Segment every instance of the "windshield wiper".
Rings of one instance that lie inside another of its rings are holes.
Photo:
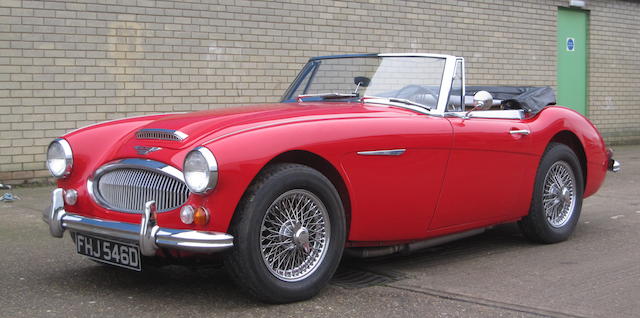
[[[314,94],[298,95],[297,97],[297,101],[300,102],[305,98],[317,97],[323,99],[332,99],[351,98],[355,98],[359,97],[359,93],[323,93],[319,94]]]
[[[390,102],[406,104],[406,105],[417,106],[425,109],[430,111],[432,107],[423,104],[412,101],[407,99],[390,97],[367,96],[365,96],[361,98],[362,103],[366,100],[375,99],[382,99]]]

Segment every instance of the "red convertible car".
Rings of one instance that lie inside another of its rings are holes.
[[[361,54],[311,58],[282,97],[282,103],[225,108],[191,113],[152,115],[105,122],[73,131],[50,143],[46,165],[58,183],[44,217],[54,238],[69,230],[78,253],[97,261],[136,270],[151,261],[220,255],[233,279],[252,295],[266,302],[290,302],[312,297],[330,280],[344,254],[365,257],[402,253],[479,233],[496,224],[517,221],[525,237],[537,242],[552,243],[567,240],[577,225],[583,199],[597,192],[608,170],[620,169],[594,125],[574,110],[557,106],[551,88],[521,87],[465,87],[464,58],[442,54]]]

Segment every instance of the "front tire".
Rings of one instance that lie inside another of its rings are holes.
[[[329,281],[335,272],[342,255],[346,235],[344,210],[339,195],[331,182],[319,172],[307,166],[296,164],[278,164],[268,168],[260,174],[244,196],[236,212],[230,231],[234,238],[234,246],[231,251],[225,258],[225,266],[234,280],[250,294],[263,301],[273,303],[284,303],[308,299],[318,293]]]
[[[518,223],[524,236],[535,242],[550,244],[567,240],[576,227],[581,211],[584,185],[582,171],[579,160],[571,148],[563,144],[557,143],[550,143],[541,160],[536,176],[533,195],[529,214]]]

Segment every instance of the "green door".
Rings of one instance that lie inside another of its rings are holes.
[[[575,109],[581,113],[586,115],[587,111],[587,46],[588,19],[587,12],[582,10],[563,8],[558,8],[557,21],[557,104]]]

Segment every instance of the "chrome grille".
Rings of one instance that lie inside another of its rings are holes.
[[[176,130],[162,129],[142,129],[136,132],[136,138],[139,139],[167,140],[177,141],[181,141],[189,137],[186,134]]]
[[[145,203],[152,200],[156,202],[157,206],[158,212],[164,212],[178,208],[185,203],[189,194],[189,190],[181,180],[165,174],[151,170],[138,168],[118,168],[107,171],[98,177],[95,189],[97,199],[106,207],[113,210],[130,213],[143,213]]]

